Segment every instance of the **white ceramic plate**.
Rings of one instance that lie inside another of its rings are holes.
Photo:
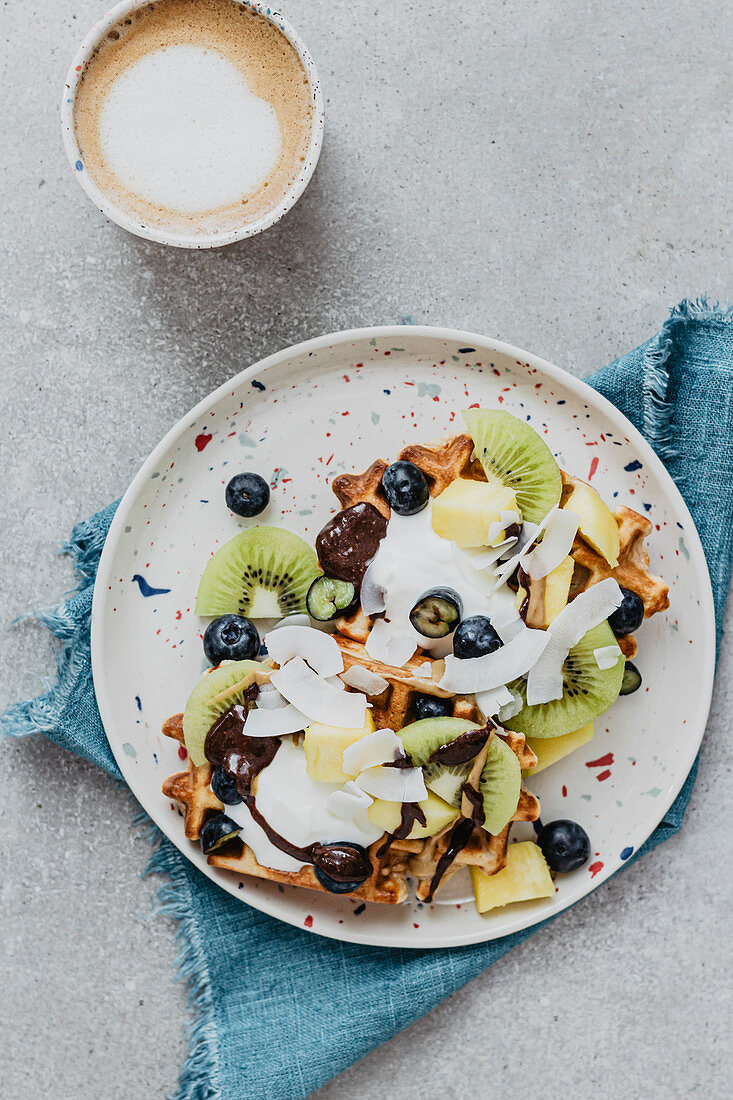
[[[580,381],[533,355],[473,334],[435,328],[395,327],[357,330],[326,336],[282,351],[249,368],[201,402],[156,447],[125,494],[104,547],[95,590],[92,620],[92,654],[97,699],[110,744],[127,782],[149,815],[188,858],[231,895],[283,920],[327,936],[378,945],[436,947],[485,941],[537,923],[583,897],[616,871],[652,832],[678,793],[693,762],[705,728],[714,671],[714,609],[705,558],[689,512],[669,475],[644,439],[615,408]],[[235,472],[253,468],[275,485],[265,522],[280,523],[312,539],[337,506],[328,484],[337,472],[365,469],[377,456],[392,460],[408,441],[429,441],[462,428],[460,410],[474,403],[501,407],[531,422],[545,437],[564,468],[591,482],[609,502],[622,502],[650,516],[656,528],[651,542],[652,567],[670,582],[671,609],[644,624],[639,634],[643,690],[618,701],[597,724],[594,741],[537,777],[530,786],[541,799],[543,821],[565,816],[582,823],[591,838],[593,854],[588,866],[558,879],[555,898],[512,906],[481,916],[472,904],[379,906],[238,876],[208,866],[198,846],[184,839],[182,816],[160,792],[164,778],[181,767],[176,744],[159,733],[162,720],[182,709],[205,664],[201,644],[202,621],[192,613],[199,577],[210,554],[248,522],[232,515],[224,504],[224,485]]]

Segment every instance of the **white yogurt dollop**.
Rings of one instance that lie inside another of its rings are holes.
[[[347,820],[330,812],[327,805],[328,795],[344,789],[344,785],[313,781],[307,773],[304,749],[285,737],[272,762],[260,773],[257,781],[255,803],[258,810],[277,833],[298,847],[306,847],[311,844],[350,841],[367,847],[383,836],[383,829],[368,823],[354,801],[355,813],[361,821]],[[258,862],[263,866],[286,872],[297,871],[308,864],[294,859],[272,844],[261,827],[255,822],[245,804],[226,807],[226,814],[242,828],[241,838],[252,850]]]
[[[385,592],[385,618],[397,633],[411,635],[415,644],[441,658],[452,651],[452,636],[442,639],[427,639],[414,630],[409,621],[409,613],[419,598],[430,588],[448,587],[457,592],[463,603],[463,618],[480,614],[489,616],[501,609],[514,608],[515,594],[504,586],[489,595],[487,582],[482,588],[482,580],[472,566],[471,558],[451,541],[438,535],[432,528],[432,502],[422,512],[412,516],[401,516],[392,511],[385,535],[369,568],[371,580]]]

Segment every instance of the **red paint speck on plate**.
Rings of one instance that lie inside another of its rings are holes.
[[[593,877],[602,869],[604,865],[602,861],[597,861],[592,864],[588,868],[591,875]]]
[[[609,778],[611,774],[611,772],[608,768],[603,771],[598,773],[596,777],[598,781],[603,781]]]
[[[212,434],[201,433],[194,439],[195,446],[198,452],[203,451],[212,438]]]
[[[183,745],[179,745],[178,750],[178,755],[181,760],[185,760],[187,757],[187,748]]]
[[[307,915],[304,920],[304,926],[307,928],[312,928],[313,924],[313,915]]]
[[[589,477],[590,481],[598,468],[599,460],[598,456],[594,456],[591,462],[590,466]]]
[[[610,752],[592,761],[586,762],[586,767],[608,767],[614,763],[614,757],[612,752]]]
[[[420,928],[418,923],[414,923],[413,926],[416,929]]]
[[[564,784],[562,787],[562,795],[563,797],[567,797],[567,788]]]

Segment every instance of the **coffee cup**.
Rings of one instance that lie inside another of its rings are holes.
[[[225,245],[262,231],[282,218],[304,192],[318,161],[323,135],[323,96],[314,63],[299,35],[276,11],[254,0],[125,0],[103,17],[88,34],[73,61],[65,87],[61,111],[65,148],[77,180],[95,205],[114,222],[140,237],[180,247],[201,249]]]

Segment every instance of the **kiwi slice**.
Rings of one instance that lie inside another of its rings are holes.
[[[468,409],[462,414],[475,445],[475,451],[490,484],[502,485],[514,490],[523,518],[538,524],[555,504],[559,504],[562,487],[562,481],[559,467],[546,443],[529,424],[502,410]]]
[[[600,670],[594,655],[594,649],[616,644],[613,632],[606,621],[588,631],[581,640],[569,653],[563,665],[563,696],[544,704],[526,705],[526,681],[518,680],[507,686],[519,693],[525,702],[522,710],[504,724],[509,728],[522,732],[528,737],[545,738],[557,737],[578,729],[607,710],[619,695],[624,673],[624,662],[620,661],[610,669]]]
[[[236,535],[217,551],[206,565],[199,585],[195,610],[198,615],[220,615],[228,613],[238,613],[251,618],[275,618],[306,610],[306,596],[311,583],[319,573],[316,553],[302,538],[285,529],[268,526],[255,526]]]
[[[470,772],[473,761],[453,766],[436,763],[428,763],[429,758],[438,748],[449,743],[462,734],[477,728],[477,723],[451,717],[438,717],[419,720],[404,727],[400,733],[404,748],[411,758],[415,766],[423,768],[425,786],[453,807],[459,807],[461,800],[461,787]]]
[[[242,661],[224,664],[204,675],[194,688],[185,706],[183,718],[183,728],[185,745],[192,763],[197,766],[205,763],[204,745],[207,734],[218,717],[235,705],[243,702],[246,690],[252,685],[255,673],[263,667],[254,661]]]
[[[479,788],[482,796],[485,818],[483,826],[486,831],[493,835],[499,834],[513,817],[519,801],[521,786],[521,769],[518,758],[506,742],[497,736],[493,736],[490,742],[486,761],[480,777]]]

